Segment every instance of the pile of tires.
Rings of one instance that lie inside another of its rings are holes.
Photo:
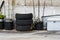
[[[17,12],[16,17],[16,30],[19,31],[28,31],[32,30],[33,18],[32,20],[33,16],[32,13],[26,14],[18,14]]]

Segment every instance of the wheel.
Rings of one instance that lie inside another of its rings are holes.
[[[0,22],[0,29],[4,29],[4,22]]]
[[[30,31],[31,30],[31,26],[16,26],[16,30],[19,31]]]
[[[28,20],[32,19],[33,16],[31,12],[30,14],[16,14],[16,20],[25,20],[30,19]]]
[[[0,19],[0,29],[4,29],[4,20],[2,19]]]
[[[11,30],[15,27],[13,27],[13,22],[6,22],[4,23],[5,29],[6,30]]]
[[[4,19],[4,24],[5,30],[13,30],[14,28],[13,21],[10,19],[6,19],[5,21]]]
[[[43,22],[38,22],[40,23],[36,23],[35,26],[35,30],[43,30]]]
[[[33,20],[16,20],[16,25],[29,25],[33,24]]]

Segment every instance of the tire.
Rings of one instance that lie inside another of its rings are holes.
[[[4,23],[5,29],[6,30],[13,30],[14,26],[13,28],[13,22],[6,22]]]
[[[0,29],[4,29],[4,21],[3,20],[4,19],[0,20]]]
[[[27,20],[27,19],[31,20],[33,16],[31,12],[30,14],[16,14],[16,20]]]
[[[32,20],[32,18],[26,18],[28,19],[24,18],[16,18],[16,20]]]
[[[16,30],[19,31],[30,31],[31,30],[31,26],[16,26]]]
[[[40,23],[36,23],[35,26],[35,30],[43,30],[43,22],[38,22]]]
[[[33,20],[16,20],[16,25],[29,25],[33,24]]]
[[[13,30],[14,29],[14,25],[12,20],[10,19],[6,19],[4,22],[5,31],[6,30]]]
[[[0,22],[0,29],[4,29],[4,22]]]

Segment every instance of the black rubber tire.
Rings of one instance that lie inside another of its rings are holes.
[[[16,26],[16,30],[19,31],[30,31],[31,30],[31,26]]]
[[[13,28],[13,22],[4,22],[5,31],[6,30],[13,30],[14,26]]]
[[[35,24],[35,30],[43,30],[43,22],[39,22]]]
[[[31,20],[33,17],[32,13],[28,14],[16,14],[16,20],[27,20],[27,19]]]
[[[0,29],[4,29],[4,22],[0,22]]]
[[[4,29],[4,20],[3,18],[1,22],[0,20],[0,29]]]
[[[12,19],[8,19],[4,20],[4,26],[5,28],[3,29],[8,30],[13,30],[14,29],[14,25]],[[7,21],[8,20],[10,21]]]
[[[19,26],[24,25],[29,25],[33,24],[33,20],[16,20],[16,25],[21,25]]]

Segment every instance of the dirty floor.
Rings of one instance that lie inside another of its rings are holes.
[[[60,32],[53,32],[41,31],[31,31],[23,32],[19,31],[21,32],[14,31],[10,31],[2,30],[4,31],[0,31],[0,40],[60,40]]]

